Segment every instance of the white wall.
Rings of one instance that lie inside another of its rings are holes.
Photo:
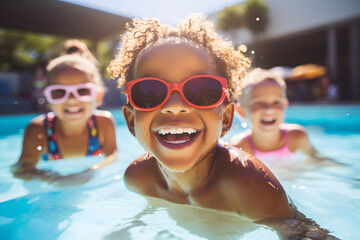
[[[348,20],[353,18],[360,17],[360,0],[265,0],[269,10],[269,24],[267,29],[263,36],[263,40],[285,36],[320,27],[328,26],[334,24]],[[245,29],[241,29],[232,35],[224,34],[229,40],[235,35],[237,39],[231,39],[236,43],[248,44],[251,43],[252,37],[250,33]],[[216,22],[216,14],[208,17]]]

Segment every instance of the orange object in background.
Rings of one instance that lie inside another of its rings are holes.
[[[292,74],[289,79],[292,80],[301,80],[312,79],[320,77],[326,74],[326,67],[320,65],[312,64],[307,64],[303,65],[300,65],[294,68],[293,67]]]

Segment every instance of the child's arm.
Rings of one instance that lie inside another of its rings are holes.
[[[276,230],[281,239],[305,239],[324,240],[322,239],[329,240],[339,240],[337,237],[330,235],[328,230],[320,227],[316,222],[311,219],[307,218],[304,214],[296,210],[294,217],[290,218],[281,218],[265,219],[256,222],[264,225],[271,227]]]
[[[306,131],[303,127],[299,125],[300,126],[296,129],[292,130],[290,134],[293,135],[289,137],[291,137],[297,145],[297,149],[300,149],[302,153],[310,157],[310,160],[313,160],[319,163],[330,163],[339,164],[334,160],[323,155],[316,150],[311,143]]]
[[[226,171],[227,176],[237,180],[237,189],[229,189],[233,192],[231,196],[235,196],[239,203],[244,202],[248,204],[242,204],[237,208],[242,213],[257,223],[266,225],[276,230],[282,239],[303,239],[307,237],[313,239],[338,239],[328,234],[328,230],[322,228],[314,221],[305,217],[302,213],[298,211],[292,202],[287,196],[281,184],[267,167],[260,161],[252,156],[242,152],[232,150],[231,153],[236,153],[238,161],[233,158],[230,170]],[[235,190],[236,195],[233,194]]]
[[[43,118],[37,117],[30,122],[25,131],[23,142],[22,151],[21,155],[17,163],[13,165],[11,170],[15,177],[26,180],[35,179],[47,180],[53,177],[59,176],[58,174],[53,172],[49,171],[40,170],[36,168],[36,164],[37,164],[41,155],[45,149],[46,145],[46,136],[43,124]]]

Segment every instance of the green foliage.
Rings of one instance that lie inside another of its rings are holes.
[[[268,22],[268,9],[266,3],[262,0],[249,0],[244,3],[244,19],[246,27],[254,34],[257,34],[264,31],[266,29]]]
[[[38,66],[45,66],[49,58],[51,58],[51,52],[50,50],[54,49],[57,45],[61,44],[64,39],[60,38],[37,34],[19,31],[12,30],[8,30],[0,29],[0,71],[31,70],[35,69],[37,65]]]
[[[266,3],[262,0],[247,0],[242,4],[233,6],[226,8],[220,12],[217,21],[217,26],[220,30],[225,31],[230,31],[234,30],[238,28],[244,27],[248,29],[255,35],[265,30],[267,26],[268,22],[268,9]]]
[[[243,14],[242,9],[235,5],[224,9],[219,13],[219,16],[217,20],[217,26],[220,30],[225,31],[230,31],[239,28],[243,26]]]
[[[34,72],[37,66],[45,67],[50,60],[58,56],[63,51],[63,44],[67,39],[62,37],[12,30],[0,29],[0,71],[29,71]],[[100,70],[102,74],[108,77],[109,75],[106,68],[113,58],[117,47],[118,39],[114,38],[98,42],[96,50],[93,42],[84,40],[88,47],[96,56],[100,63]]]

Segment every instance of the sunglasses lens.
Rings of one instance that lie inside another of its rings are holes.
[[[183,91],[185,98],[193,104],[199,106],[208,106],[212,105],[216,103],[221,99],[222,93],[222,87],[221,83],[217,80],[209,77],[199,77],[191,79],[184,84]]]
[[[89,88],[79,88],[77,91],[80,96],[91,96],[91,89]]]
[[[167,95],[167,88],[165,84],[159,81],[155,80],[147,80],[145,81],[141,81],[133,85],[132,89],[131,90],[131,98],[135,105],[141,108],[149,109],[157,106],[161,104],[165,99]]]
[[[56,100],[59,99],[63,98],[65,96],[66,92],[64,89],[55,89],[51,91],[51,98]]]

